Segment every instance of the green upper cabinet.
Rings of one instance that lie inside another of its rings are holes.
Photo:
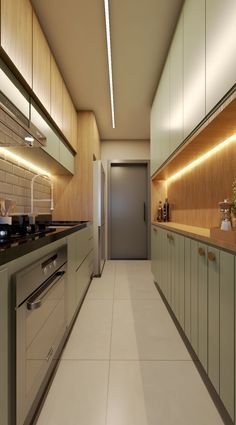
[[[170,152],[170,80],[169,76],[170,70],[170,61],[168,55],[162,75],[160,83],[160,151],[161,163],[165,162],[169,156]]]
[[[236,75],[235,71],[236,67],[236,57],[235,53],[236,49],[236,0],[206,0],[206,112],[208,113],[221,99],[231,88],[236,83]],[[199,38],[199,31],[197,35]]]
[[[183,13],[180,17],[176,30],[172,43],[170,53],[170,155],[178,147],[183,140]]]
[[[29,0],[1,0],[1,46],[19,71],[31,88],[32,86],[32,13],[33,13],[31,4]]]
[[[205,116],[205,0],[186,0],[184,6],[183,12],[184,16],[184,66],[184,138],[186,138],[200,122]]]
[[[156,94],[152,107],[151,114],[151,174],[153,174],[162,164],[168,157],[170,153],[170,139],[169,135],[170,113],[170,103],[169,99],[170,93],[169,68],[169,57],[167,59]]]

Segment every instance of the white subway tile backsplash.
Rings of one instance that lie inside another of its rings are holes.
[[[4,156],[0,158],[0,198],[11,199],[16,201],[16,207],[14,212],[20,214],[26,214],[30,212],[31,207],[30,203],[31,191],[31,183],[32,179],[36,174],[21,166],[17,165],[17,161],[3,159]],[[49,182],[44,178],[38,177],[34,184],[34,199],[41,199],[50,198],[51,192]],[[36,213],[50,213],[50,202],[46,201],[38,201],[40,202],[35,202],[34,207]]]

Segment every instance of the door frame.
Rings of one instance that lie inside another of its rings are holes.
[[[110,221],[111,213],[111,192],[110,194],[111,186],[111,169],[112,165],[117,164],[123,165],[126,164],[145,164],[147,168],[147,209],[146,207],[147,215],[147,259],[151,259],[150,238],[150,222],[151,224],[150,215],[150,160],[121,160],[117,159],[108,161],[107,178],[107,258],[111,260],[111,219]]]

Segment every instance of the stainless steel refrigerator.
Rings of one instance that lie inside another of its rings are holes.
[[[105,175],[101,160],[97,160],[93,162],[93,225],[94,247],[94,276],[101,276],[105,261],[105,214],[104,201],[105,179]]]

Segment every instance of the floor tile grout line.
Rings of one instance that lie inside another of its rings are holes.
[[[109,395],[110,377],[111,356],[112,337],[113,321],[114,309],[115,291],[116,278],[117,268],[115,263],[114,272],[113,291],[112,313],[111,322],[110,338],[109,357],[108,370],[107,389],[106,405],[105,424],[106,425],[108,420],[108,409]]]

